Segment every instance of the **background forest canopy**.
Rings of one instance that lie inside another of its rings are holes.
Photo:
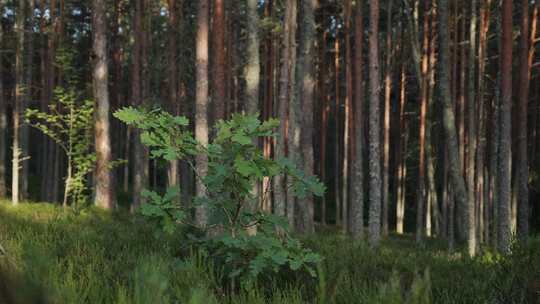
[[[232,196],[238,189],[242,194],[239,210],[251,204],[246,215],[257,227],[272,215],[283,217],[294,232],[307,235],[329,227],[376,246],[391,233],[413,233],[418,244],[432,238],[442,239],[451,251],[463,245],[471,257],[489,248],[509,254],[513,240],[525,243],[529,236],[540,231],[540,104],[537,41],[538,1],[486,0],[372,0],[368,1],[294,0],[153,0],[76,1],[72,0],[0,0],[0,198],[10,195],[13,206],[22,201],[50,202],[80,208],[93,204],[104,209],[137,210],[145,204],[157,204],[164,209],[196,202],[188,214],[166,214],[172,222],[189,217],[200,227],[212,226],[212,216],[206,208],[212,181],[221,172],[223,181],[247,182],[233,189],[213,188]],[[229,160],[234,178],[220,171]],[[179,187],[178,199],[169,198],[170,189]]]

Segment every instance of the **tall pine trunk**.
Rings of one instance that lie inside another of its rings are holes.
[[[200,0],[198,4],[197,24],[196,45],[196,92],[195,115],[195,138],[202,146],[207,146],[209,138],[208,129],[208,101],[209,89],[208,84],[209,80],[208,76],[209,54],[208,56],[209,36],[209,9],[208,0]],[[208,159],[206,155],[199,153],[196,157],[196,167],[198,175],[203,179],[208,171]],[[196,208],[195,218],[196,222],[199,226],[206,226],[208,221],[208,210],[207,206],[201,205]],[[196,195],[199,197],[206,197],[206,190],[202,180],[197,178],[196,185]]]
[[[498,198],[499,202],[498,211],[498,225],[499,233],[498,246],[501,252],[507,253],[510,249],[511,233],[511,162],[512,158],[511,154],[512,134],[511,130],[512,86],[512,4],[512,0],[503,0],[502,9],[501,54],[501,64],[500,68],[501,78],[501,91],[500,124],[499,154],[498,171]]]
[[[450,74],[449,70],[450,64],[448,25],[448,11],[449,9],[447,0],[439,0],[439,26],[440,48],[439,73],[440,82],[439,87],[443,110],[443,123],[446,136],[446,145],[448,157],[449,173],[452,187],[452,191],[456,201],[459,206],[466,206],[467,195],[463,176],[461,168],[461,162],[459,156],[458,140],[455,121],[455,115],[451,100],[450,81]]]
[[[284,30],[282,34],[282,41],[281,45],[282,49],[282,60],[279,73],[279,85],[278,110],[280,121],[278,132],[278,140],[275,152],[275,157],[278,161],[286,155],[287,135],[287,116],[290,100],[290,91],[294,80],[291,76],[291,72],[293,68],[292,56],[292,52],[295,52],[294,41],[291,41],[291,33],[295,30],[296,0],[287,0],[285,8],[285,16],[283,22],[283,26]],[[287,197],[287,193],[284,175],[279,175],[274,178],[275,199],[274,210],[277,215],[284,216],[289,212]],[[294,202],[289,205],[293,206]]]
[[[109,115],[108,69],[107,60],[107,39],[106,32],[107,28],[106,11],[106,4],[104,0],[94,0],[92,13],[93,29],[93,52],[94,56],[93,79],[94,97],[96,101],[95,127],[96,167],[96,187],[95,204],[106,209],[111,209],[115,208],[114,186],[112,173],[110,168],[111,156],[110,126]]]
[[[26,90],[24,80],[24,58],[25,36],[26,2],[26,0],[19,0],[18,5],[15,24],[15,29],[17,44],[16,42],[15,65],[15,99],[13,109],[13,119],[12,170],[12,204],[15,205],[19,204],[20,194],[19,190],[20,182],[20,168],[22,161],[21,134],[20,133],[21,117],[25,100],[25,92]]]
[[[518,186],[518,236],[521,241],[526,241],[528,235],[529,225],[529,195],[528,182],[529,178],[528,155],[528,133],[527,135],[528,125],[527,121],[528,115],[529,89],[532,58],[531,52],[534,52],[534,47],[529,47],[529,42],[535,40],[534,32],[530,39],[529,32],[529,1],[522,0],[521,4],[522,8],[520,44],[520,61],[518,123],[517,166],[517,171],[516,175]]]
[[[3,57],[0,57],[0,198],[5,198],[7,194],[6,173],[6,166],[5,159],[6,155],[7,139],[7,115],[6,111],[7,109],[6,105],[7,103],[6,96],[4,90],[4,86],[3,71],[4,73],[3,64],[4,62]],[[4,33],[3,28],[4,27],[0,26],[0,47],[2,50],[5,46],[4,41]],[[0,11],[4,11],[4,4],[3,1],[0,5]]]
[[[369,217],[369,239],[371,246],[377,247],[380,241],[381,219],[381,194],[382,189],[381,170],[381,136],[380,124],[381,120],[380,105],[380,81],[378,36],[379,30],[379,0],[371,0],[369,6],[370,11],[369,30],[369,119]]]
[[[351,233],[354,238],[362,238],[364,231],[364,222],[363,218],[364,204],[364,180],[363,159],[364,129],[364,111],[364,99],[363,64],[363,33],[364,29],[363,22],[363,2],[357,2],[355,12],[355,41],[354,68],[355,76],[354,114],[353,112],[354,129],[353,133],[354,139],[353,152],[354,150],[352,179],[350,215],[350,229]]]

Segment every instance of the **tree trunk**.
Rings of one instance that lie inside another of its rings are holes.
[[[459,156],[458,141],[455,122],[455,116],[451,100],[449,67],[450,65],[448,29],[448,0],[439,0],[439,26],[440,48],[440,58],[439,62],[440,74],[440,84],[439,86],[443,109],[443,123],[446,135],[446,145],[449,163],[449,171],[452,187],[453,194],[459,206],[466,206],[467,195]]]
[[[405,117],[406,95],[406,85],[405,64],[402,62],[400,77],[400,93],[399,116],[399,125],[400,133],[399,142],[397,168],[397,177],[396,181],[397,185],[396,196],[396,232],[403,235],[404,231],[405,202],[403,198],[405,197],[405,193],[406,161],[406,155],[407,139],[406,141],[407,134]]]
[[[20,168],[22,161],[22,153],[20,128],[22,111],[24,110],[25,92],[26,90],[24,80],[24,58],[25,36],[26,2],[26,0],[19,0],[18,4],[15,27],[16,38],[17,40],[15,58],[15,100],[13,108],[13,140],[12,149],[13,153],[12,164],[12,204],[16,206],[19,202],[20,196],[19,188],[20,182]]]
[[[7,195],[6,172],[6,162],[5,162],[7,142],[7,112],[6,114],[7,106],[6,108],[7,101],[6,96],[4,90],[4,86],[3,71],[4,73],[3,64],[4,62],[3,57],[0,57],[0,198],[4,199]],[[4,41],[4,34],[3,29],[0,25],[0,48],[3,50],[5,46]],[[0,5],[0,11],[4,11],[4,4],[3,1]]]
[[[387,236],[389,231],[388,224],[389,194],[390,147],[390,124],[392,79],[392,74],[393,70],[392,61],[393,52],[392,45],[392,11],[393,1],[389,0],[387,10],[387,18],[386,49],[384,85],[385,85],[384,96],[384,119],[383,126],[384,130],[383,139],[384,150],[383,157],[383,167],[382,172],[383,176],[382,181],[382,235]]]
[[[347,0],[344,5],[344,10],[345,56],[345,71],[346,93],[344,112],[344,143],[342,173],[343,178],[342,191],[343,195],[342,212],[342,229],[343,233],[347,233],[349,224],[349,182],[349,164],[352,158],[350,147],[351,141],[351,132],[352,128],[351,123],[351,114],[353,94],[352,64],[351,63],[352,56],[351,41],[351,18],[352,2],[351,0]]]
[[[510,212],[511,206],[511,146],[512,142],[511,125],[512,91],[512,0],[503,0],[502,9],[501,65],[500,69],[501,75],[501,97],[500,120],[500,131],[499,152],[498,175],[499,179],[498,192],[499,206],[498,211],[499,240],[498,245],[501,252],[508,253],[510,249],[511,233],[511,216]]]
[[[296,61],[296,48],[297,14],[297,1],[291,1],[289,8],[290,8],[289,30],[289,38],[290,52],[288,56],[290,65],[289,76],[288,109],[288,121],[287,140],[288,156],[292,161],[296,163],[300,153],[300,139],[299,126],[296,119],[295,104],[298,100],[296,93],[296,89],[297,81],[295,73]],[[295,219],[296,200],[292,192],[293,191],[287,191],[287,214],[289,225],[291,228],[295,227],[296,217]],[[287,181],[289,188],[290,186],[290,181]]]
[[[196,45],[196,93],[195,116],[195,139],[203,146],[207,146],[209,138],[208,131],[208,97],[209,93],[208,82],[208,68],[209,62],[208,49],[209,43],[208,39],[209,33],[209,9],[208,0],[200,0],[198,4],[197,24]],[[206,155],[199,153],[196,157],[196,167],[198,175],[203,179],[208,171],[208,159]],[[208,210],[207,206],[201,205],[196,208],[195,218],[196,222],[199,226],[206,226],[208,222]],[[203,181],[197,178],[196,185],[196,195],[199,197],[206,197],[206,190]]]
[[[364,123],[363,115],[364,105],[364,99],[363,62],[363,33],[364,29],[363,22],[363,2],[357,2],[355,12],[355,42],[354,67],[355,77],[354,114],[353,118],[354,124],[354,143],[353,147],[354,151],[352,181],[350,220],[350,229],[353,237],[359,239],[363,237],[364,229],[363,210],[364,212],[364,180],[363,159],[364,129],[363,127]]]
[[[534,52],[534,43],[531,48],[528,41],[534,41],[535,36],[533,31],[533,35],[529,36],[529,1],[523,0],[521,4],[522,8],[520,47],[520,61],[518,121],[517,168],[516,176],[518,185],[518,236],[521,241],[527,241],[529,226],[529,194],[528,183],[529,175],[527,151],[528,136],[527,133],[528,125],[527,126],[528,111],[530,75],[532,55],[531,52]]]
[[[429,1],[425,1],[424,4],[423,30],[422,47],[422,57],[420,65],[421,69],[421,79],[417,80],[420,82],[420,114],[419,137],[419,154],[417,199],[416,204],[416,242],[418,243],[422,242],[425,233],[424,216],[424,209],[426,205],[425,176],[426,162],[425,163],[426,146],[425,142],[426,124],[426,118],[428,98],[428,75],[429,53],[429,12],[430,8]]]
[[[180,115],[180,108],[178,98],[178,79],[177,62],[176,58],[178,53],[177,46],[178,25],[177,14],[178,9],[177,5],[182,3],[175,0],[168,0],[168,8],[169,12],[168,25],[168,47],[167,57],[168,71],[168,92],[169,102],[168,107],[170,112],[175,115]],[[173,160],[168,162],[167,167],[167,183],[168,187],[175,187],[179,186],[179,164],[178,160]]]
[[[468,140],[467,153],[467,173],[466,177],[467,181],[467,208],[465,213],[467,222],[467,236],[468,252],[470,256],[476,255],[477,245],[476,220],[475,177],[475,155],[477,147],[476,124],[476,88],[475,83],[476,69],[476,44],[477,0],[471,0],[471,9],[469,47],[469,54],[468,63],[469,67],[468,82],[468,97],[467,136]]]
[[[371,0],[370,5],[369,36],[369,92],[370,96],[369,101],[369,195],[369,239],[371,246],[377,247],[380,241],[381,217],[381,194],[382,189],[381,170],[381,138],[380,126],[381,118],[379,97],[380,89],[379,50],[378,39],[379,17],[379,0]]]
[[[33,63],[34,47],[33,30],[35,18],[35,0],[28,0],[28,28],[25,39],[26,41],[26,53],[25,55],[27,64],[26,69],[25,92],[21,112],[22,117],[32,98],[33,78],[33,69],[34,65]],[[20,197],[24,200],[28,199],[28,188],[29,166],[30,155],[29,144],[29,128],[27,124],[23,123],[20,127],[21,131],[20,135],[21,155],[29,159],[21,163],[20,190]]]
[[[294,41],[291,41],[291,34],[295,29],[295,23],[296,5],[295,0],[287,0],[285,10],[285,15],[283,23],[284,30],[282,34],[282,60],[279,75],[279,88],[278,107],[280,122],[278,133],[279,134],[276,150],[275,159],[278,160],[286,156],[287,132],[287,116],[290,100],[290,91],[294,80],[291,76],[291,70],[293,69],[292,56],[292,52],[295,52]],[[280,216],[285,216],[288,208],[287,193],[284,175],[279,175],[274,178],[275,200],[274,210],[276,214]]]
[[[96,189],[95,204],[106,209],[111,209],[115,208],[114,186],[113,179],[110,168],[111,156],[111,148],[109,122],[109,103],[108,80],[107,51],[106,22],[106,5],[104,0],[94,0],[92,13],[93,27],[93,51],[95,58],[93,74],[94,97],[96,101],[95,128],[95,142],[97,158],[96,167]]]
[[[336,224],[337,226],[341,225],[341,209],[342,203],[341,199],[340,182],[341,175],[340,170],[340,108],[340,83],[341,85],[340,76],[340,45],[339,34],[337,34],[335,38],[334,50],[335,54],[334,60],[335,64],[335,72],[334,70],[335,78],[335,107],[334,116],[335,142],[335,146],[334,151],[335,155],[334,174],[334,194],[336,217]]]
[[[143,0],[135,0],[133,32],[134,34],[134,39],[132,59],[132,82],[131,86],[132,94],[132,103],[137,106],[145,105],[142,78],[150,75],[144,75],[143,71],[143,46],[144,42],[143,15],[143,8],[144,10]],[[132,129],[133,143],[133,189],[132,187],[133,196],[131,210],[133,212],[139,208],[143,199],[141,195],[143,189],[147,187],[149,176],[148,169],[147,148],[142,144],[140,136],[141,132],[137,129]]]
[[[314,12],[316,4],[316,0],[303,1],[302,12],[302,34],[300,40],[300,48],[298,52],[298,63],[296,66],[295,76],[298,84],[296,91],[295,98],[291,104],[290,111],[290,124],[292,127],[293,145],[291,146],[292,158],[297,167],[302,168],[308,177],[314,174],[313,144],[312,140],[313,132],[313,103],[315,82],[313,61],[315,40],[315,19]],[[297,221],[296,226],[299,232],[309,234],[314,232],[314,227],[313,218],[314,214],[313,205],[313,197],[309,195],[304,198],[298,199]]]
[[[225,39],[225,23],[224,0],[214,0],[213,17],[213,36],[212,51],[214,60],[212,77],[213,83],[213,100],[215,112],[215,121],[225,118],[225,111],[227,99],[226,98],[226,89],[225,70],[226,66]],[[255,4],[255,14],[256,12],[256,2]],[[257,31],[255,30],[255,36]]]
[[[250,114],[255,114],[258,110],[260,74],[260,67],[259,44],[260,44],[258,32],[258,25],[259,19],[257,9],[258,0],[248,0],[248,13],[247,32],[248,30],[247,62],[245,70],[246,88],[246,112]]]

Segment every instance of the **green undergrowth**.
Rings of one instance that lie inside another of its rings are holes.
[[[540,239],[532,238],[527,247],[515,247],[512,255],[504,257],[488,252],[474,259],[466,257],[459,251],[449,254],[441,241],[428,240],[422,248],[416,245],[410,236],[390,236],[377,251],[329,230],[303,240],[304,244],[324,257],[318,268],[318,277],[314,278],[305,273],[283,271],[277,274],[261,278],[256,285],[242,288],[228,284],[222,272],[204,252],[182,246],[185,241],[183,231],[171,236],[154,237],[157,230],[141,218],[122,213],[109,213],[90,208],[78,214],[47,204],[23,204],[14,208],[0,202],[0,244],[4,252],[0,249],[0,302],[7,301],[7,294],[12,294],[11,303],[38,303],[41,297],[45,303],[241,303],[540,303]]]

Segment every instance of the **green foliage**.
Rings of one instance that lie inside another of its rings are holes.
[[[271,189],[265,189],[259,193],[253,193],[254,186],[265,179],[281,174],[286,174],[290,177],[293,193],[300,198],[312,193],[320,196],[325,192],[324,186],[314,177],[307,176],[286,159],[274,160],[266,158],[255,143],[262,137],[274,136],[274,130],[279,124],[278,120],[259,121],[256,116],[251,116],[236,114],[228,121],[218,121],[216,128],[216,136],[208,146],[204,146],[194,140],[187,128],[189,121],[183,117],[176,117],[159,110],[151,110],[137,109],[129,107],[114,113],[115,117],[142,130],[141,136],[142,142],[150,148],[153,157],[167,160],[184,159],[195,169],[190,157],[204,154],[208,159],[208,173],[204,176],[197,176],[206,187],[206,195],[195,198],[193,202],[177,203],[178,189],[169,189],[165,195],[161,197],[158,193],[146,191],[144,195],[148,202],[141,209],[142,214],[158,221],[165,232],[173,233],[177,222],[193,226],[186,214],[192,213],[190,209],[200,205],[207,206],[212,216],[209,228],[221,231],[195,240],[196,245],[207,250],[232,281],[239,279],[244,286],[254,283],[261,274],[277,273],[284,268],[294,271],[303,270],[315,277],[314,265],[320,261],[320,257],[310,250],[304,249],[300,243],[288,234],[286,219],[260,211],[258,203],[271,195]],[[197,227],[203,231],[209,227]],[[249,233],[255,228],[257,233]]]
[[[88,198],[88,190],[86,184],[86,176],[93,171],[96,157],[92,151],[93,135],[93,101],[89,100],[83,100],[76,94],[74,90],[66,90],[60,87],[55,90],[55,101],[49,105],[48,112],[44,112],[34,109],[27,109],[25,113],[25,121],[31,126],[37,129],[47,136],[58,145],[67,157],[68,162],[67,173],[67,178],[65,183],[66,191],[64,200],[70,199],[71,204],[75,206],[81,206],[85,204]]]

